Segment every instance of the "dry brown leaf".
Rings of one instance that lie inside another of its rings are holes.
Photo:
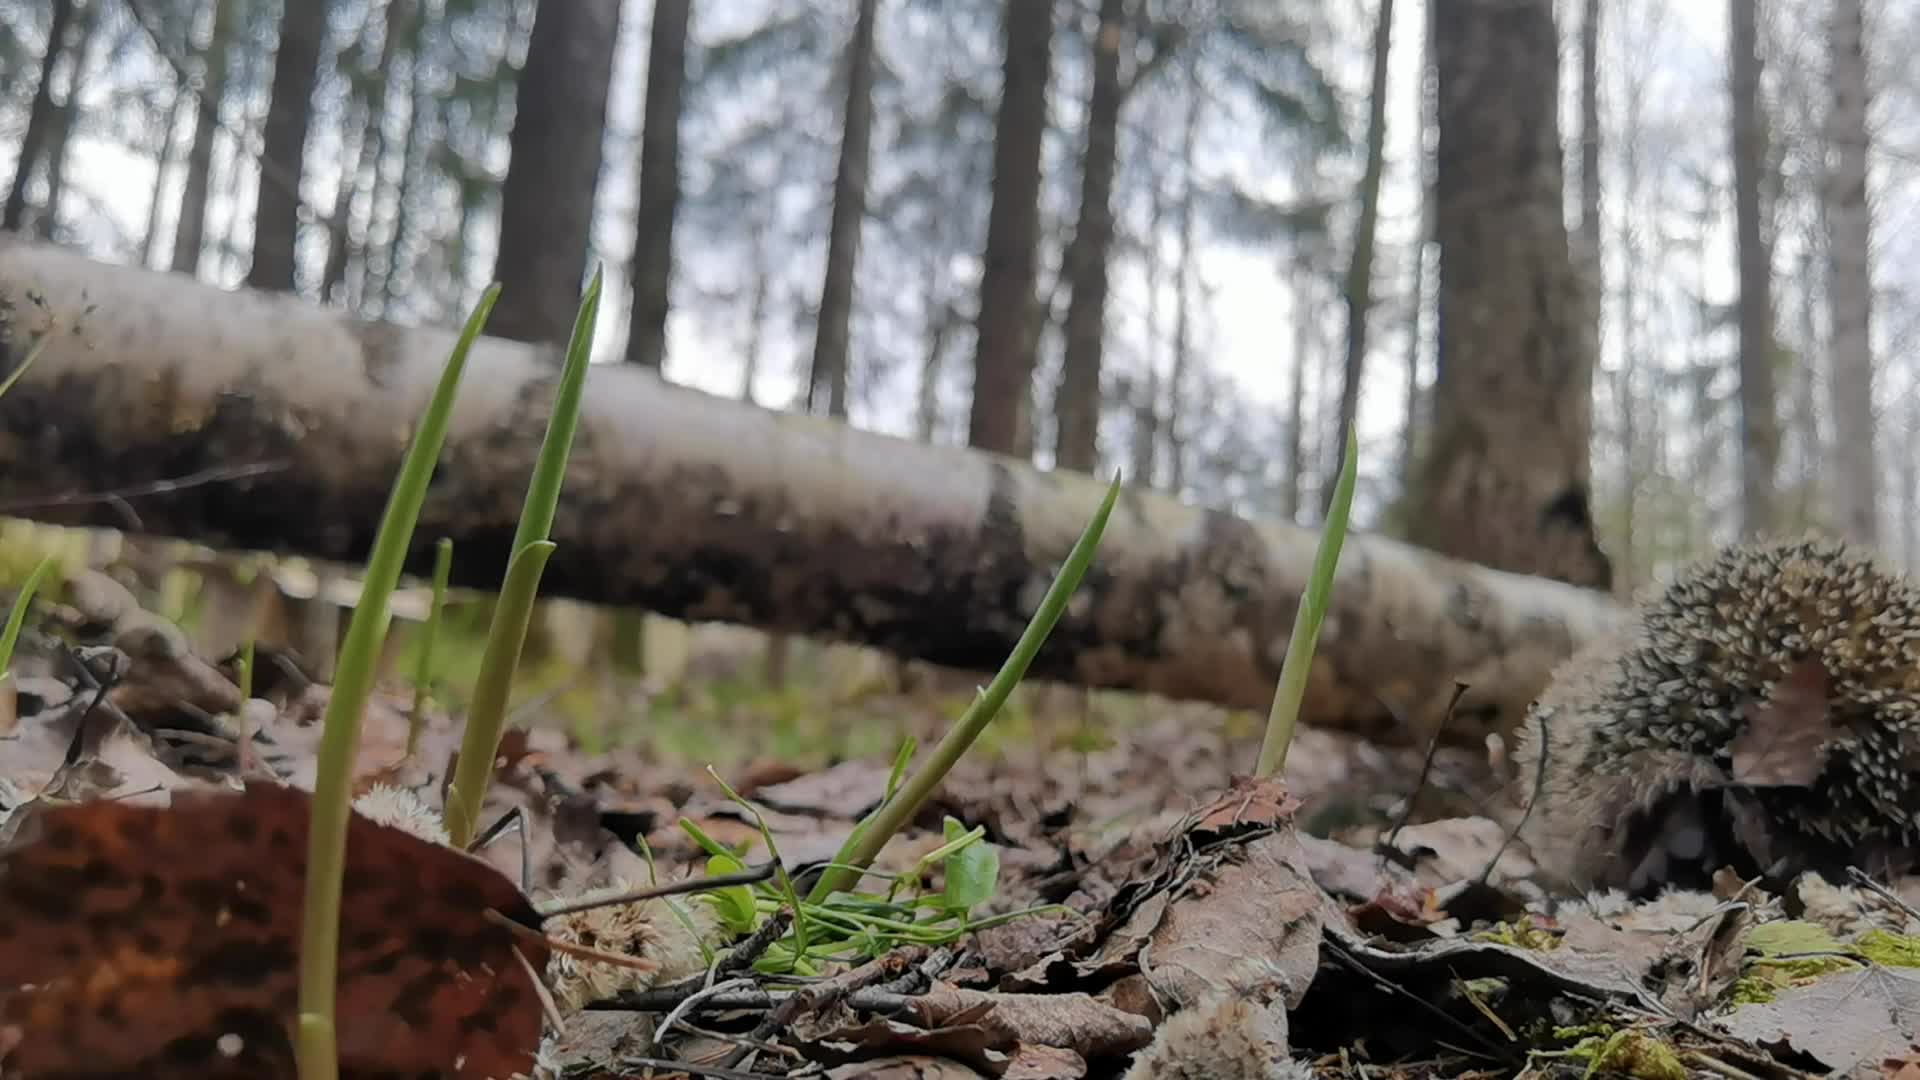
[[[1299,1005],[1318,969],[1323,921],[1330,905],[1305,868],[1304,853],[1289,830],[1260,837],[1240,848],[1237,858],[1220,865],[1203,887],[1190,886],[1175,897],[1152,927],[1140,964],[1161,995],[1183,1006],[1223,992],[1244,994],[1274,990],[1291,1008]]]
[[[922,1027],[939,1029],[964,1017],[977,1016],[973,1022],[1002,1031],[1021,1043],[1067,1048],[1085,1057],[1108,1057],[1129,1054],[1152,1039],[1152,1027],[1144,1017],[1119,1010],[1085,993],[1023,994],[971,990],[938,983],[925,994],[912,998],[909,1016]]]
[[[1825,766],[1826,748],[1833,735],[1829,702],[1829,675],[1818,658],[1807,658],[1793,664],[1774,688],[1769,701],[1747,709],[1747,725],[1731,743],[1731,778],[1737,783],[1750,786],[1804,787],[1814,784]]]
[[[853,1062],[828,1069],[825,1074],[830,1080],[974,1080],[995,1074],[985,1073],[950,1059],[923,1055],[898,1055],[866,1061]]]
[[[1769,1002],[1745,1004],[1715,1024],[1736,1038],[1770,1048],[1790,1048],[1813,1056],[1838,1076],[1908,1053],[1920,1037],[1920,975],[1897,969],[1874,967],[1831,974],[1810,984],[1784,988]]]
[[[241,794],[179,793],[167,810],[103,801],[47,809],[32,817],[0,862],[0,1042],[13,1044],[3,1060],[8,1077],[111,1074],[171,1078],[290,1075],[310,797],[296,789],[258,785]],[[510,881],[473,858],[354,815],[350,823],[343,891],[337,1009],[342,1076],[503,1077],[529,1069],[544,1017],[534,988],[514,951],[543,971],[548,950],[488,919],[488,909],[535,928],[539,917]]]

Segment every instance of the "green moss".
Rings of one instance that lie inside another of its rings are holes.
[[[1894,934],[1883,930],[1873,929],[1859,936],[1854,945],[1854,951],[1864,959],[1875,964],[1896,967],[1920,967],[1920,937]]]
[[[1530,951],[1548,951],[1559,948],[1561,942],[1560,934],[1538,924],[1529,918],[1502,923],[1470,935],[1470,939]]]

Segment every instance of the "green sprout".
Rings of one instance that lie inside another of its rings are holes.
[[[312,805],[300,962],[298,1061],[301,1080],[338,1080],[335,1016],[341,898],[348,824],[351,812],[351,769],[357,748],[362,715],[391,616],[389,602],[401,572],[447,430],[467,356],[500,292],[497,284],[488,288],[460,334],[406,453],[373,544],[362,589],[343,642],[324,719]]]
[[[238,687],[242,703],[251,699],[255,667],[256,639],[251,635],[243,642],[237,665]]]
[[[1021,679],[1061,615],[1088,569],[1122,486],[1117,473],[1099,506],[1079,538],[1005,663],[985,690],[979,693],[967,711],[932,751],[929,760],[899,791],[858,824],[836,855],[833,865],[820,877],[807,899],[818,904],[835,892],[848,889],[894,835],[911,820],[948,773],[991,722]]]
[[[36,338],[19,364],[0,383],[0,396],[4,396],[24,375],[39,357],[45,346],[47,338],[43,333]]]
[[[1272,777],[1282,769],[1302,705],[1320,630],[1327,609],[1340,553],[1345,538],[1356,477],[1357,437],[1351,425],[1347,433],[1343,463],[1314,560],[1311,576],[1301,599],[1255,772],[1258,777]]]
[[[16,597],[0,636],[0,683],[4,683],[11,675],[10,666],[13,653],[22,630],[25,618],[34,596],[47,576],[56,565],[57,557],[49,554],[31,572]]]
[[[603,269],[597,267],[578,308],[546,434],[529,484],[484,651],[483,665],[476,681],[453,780],[447,791],[445,821],[453,845],[464,848],[472,841],[507,717],[508,699],[532,615],[540,577],[555,546],[549,539],[580,410],[602,285]]]
[[[432,673],[433,656],[449,581],[453,543],[450,537],[443,537],[437,542],[430,606],[424,629],[415,675],[415,692],[410,712],[406,756],[411,759],[417,752]]]

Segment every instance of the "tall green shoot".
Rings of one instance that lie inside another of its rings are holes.
[[[549,537],[577,424],[602,286],[603,269],[597,268],[579,306],[543,445],[533,471],[483,655],[483,665],[477,678],[453,780],[447,793],[445,821],[452,844],[465,848],[472,840],[505,723],[512,682],[530,622],[541,573],[555,547]]]
[[[57,556],[48,555],[38,564],[25,581],[16,597],[0,636],[0,683],[4,683],[11,675],[10,666],[12,656],[23,628],[25,618],[35,594],[57,563]]]
[[[443,537],[437,543],[430,605],[415,673],[415,693],[410,711],[406,755],[410,759],[416,754],[424,721],[425,705],[432,676],[434,653],[449,581],[453,543],[450,537]]]
[[[1255,774],[1262,778],[1275,775],[1282,769],[1302,705],[1319,633],[1329,603],[1334,578],[1347,527],[1356,477],[1358,437],[1350,425],[1346,435],[1343,464],[1329,508],[1309,580],[1301,600],[1273,702]]]
[[[808,903],[820,904],[834,892],[848,890],[889,841],[915,815],[951,769],[994,718],[1021,679],[1068,604],[1090,564],[1121,488],[1120,476],[1116,475],[1096,512],[1083,531],[1002,668],[930,754],[929,760],[900,790],[854,830],[809,894]]]
[[[361,720],[391,616],[390,604],[444,440],[467,356],[500,292],[497,284],[488,288],[461,332],[429,404],[419,422],[393,488],[370,554],[365,580],[338,656],[335,678],[324,717],[312,806],[300,960],[298,1055],[300,1080],[338,1080],[335,1016],[341,896],[348,823],[351,815],[351,769],[357,748]]]

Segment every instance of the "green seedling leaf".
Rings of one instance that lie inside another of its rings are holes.
[[[472,839],[506,719],[507,700],[522,649],[540,575],[553,548],[549,538],[578,421],[603,279],[603,268],[597,267],[578,309],[543,443],[530,480],[493,622],[462,741],[456,779],[448,791],[446,823],[452,843],[464,848]]]
[[[510,562],[494,614],[452,784],[447,792],[445,822],[454,847],[464,848],[472,841],[506,720],[512,682],[533,613],[539,578],[556,546],[552,541],[540,540],[528,544]]]
[[[45,347],[47,335],[42,334],[37,336],[20,363],[0,383],[0,398],[4,396],[25,374],[38,358]]]
[[[0,683],[4,683],[11,675],[11,658],[22,630],[24,621],[34,596],[57,563],[57,557],[50,555],[42,559],[25,581],[15,599],[4,627],[0,632]]]
[[[324,717],[312,806],[300,957],[301,974],[297,1054],[301,1080],[338,1080],[334,1024],[338,957],[339,909],[351,790],[351,765],[356,753],[362,714],[391,617],[389,601],[398,580],[445,436],[467,356],[498,296],[499,285],[490,286],[465,324],[409,446],[374,540],[361,593],[339,652],[333,685]]]
[[[726,929],[736,934],[750,933],[757,923],[758,909],[751,889],[745,885],[732,885],[701,894],[706,901],[712,904]],[[712,877],[744,873],[747,868],[745,864],[731,855],[720,854],[711,856],[707,863],[707,874]]]
[[[689,818],[681,817],[679,821],[680,826],[695,842],[708,856],[730,858],[736,857],[736,853],[712,838]]]
[[[1268,778],[1283,768],[1305,693],[1318,637],[1330,599],[1331,589],[1347,528],[1355,484],[1357,461],[1357,435],[1352,425],[1347,431],[1343,464],[1316,553],[1312,573],[1298,609],[1256,769],[1256,776]]]
[[[946,858],[944,868],[944,901],[947,909],[964,917],[972,909],[991,898],[996,888],[1000,859],[997,848],[977,836],[984,834],[969,833],[959,821],[947,816],[943,822],[943,835],[950,843],[976,837]]]
[[[1091,562],[1122,486],[1117,473],[1102,501],[1069,554],[1014,649],[993,680],[933,750],[928,761],[872,819],[854,830],[833,861],[848,867],[867,868],[889,840],[917,813],[947,774],[995,718],[1058,621]],[[808,898],[817,904],[836,892],[850,889],[858,875],[850,869],[831,868],[821,875]]]

